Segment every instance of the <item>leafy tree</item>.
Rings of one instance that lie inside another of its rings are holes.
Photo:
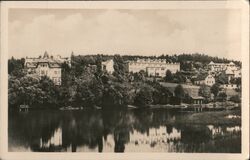
[[[180,69],[186,71],[191,71],[193,67],[192,63],[191,62],[181,61],[180,65]]]
[[[227,84],[228,82],[228,77],[225,72],[221,72],[221,74],[217,77],[216,78],[216,82],[220,84]]]
[[[227,97],[227,94],[224,92],[220,92],[217,97],[216,99],[219,101],[223,102],[226,101]]]
[[[134,81],[139,82],[145,82],[146,78],[145,79],[146,75],[146,72],[143,70],[141,70],[141,71],[133,73],[131,73],[133,77]]]
[[[177,73],[173,74],[173,82],[176,83],[185,83],[186,81],[186,77],[180,72],[175,72]]]
[[[209,101],[211,96],[211,92],[210,87],[203,84],[203,85],[200,86],[199,91],[199,95],[205,98],[205,101],[209,102],[207,101]]]
[[[125,63],[123,59],[120,55],[115,55],[113,59],[114,63],[114,76],[116,76],[118,78],[124,78],[125,73],[127,72],[127,68]]]
[[[20,59],[15,59],[13,56],[12,58],[8,60],[8,74],[13,75],[11,76],[22,77],[25,75],[24,69],[23,71],[24,67],[25,58],[24,60],[24,58]]]
[[[98,75],[101,75],[102,73],[102,56],[98,54],[96,59],[97,71]]]
[[[167,82],[171,82],[173,80],[173,76],[170,70],[167,70],[166,73],[165,81]]]
[[[144,85],[136,95],[135,98],[135,104],[139,106],[143,107],[145,106],[153,103],[153,88],[147,85]]]
[[[215,97],[216,97],[218,93],[220,90],[219,86],[220,88],[220,84],[216,83],[211,87],[210,91],[211,89],[211,93],[213,93]]]
[[[156,104],[168,104],[170,103],[170,99],[172,95],[170,91],[167,88],[160,85],[156,85],[158,86],[154,86],[153,97],[153,103]]]
[[[230,81],[230,83],[234,84],[241,85],[241,78],[240,77],[238,78],[232,78]]]
[[[174,91],[175,95],[175,97],[179,99],[180,101],[181,103],[183,99],[184,99],[185,95],[185,94],[184,90],[182,86],[183,85],[177,85]]]
[[[230,96],[230,101],[232,101],[236,103],[240,103],[241,101],[241,99],[239,95],[235,95],[231,97]]]

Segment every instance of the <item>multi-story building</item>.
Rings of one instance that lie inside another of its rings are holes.
[[[71,66],[71,62],[70,58],[61,58],[60,56],[52,57],[54,56],[49,56],[47,52],[45,52],[43,56],[39,56],[38,58],[30,58],[26,57],[25,60],[25,67],[27,70],[27,74],[30,76],[35,76],[39,78],[43,77],[41,76],[46,76],[50,78],[54,83],[56,85],[61,85],[61,66],[64,62],[70,66]]]
[[[197,80],[193,82],[197,85],[201,85],[204,84],[208,86],[211,86],[215,84],[215,78],[210,74],[206,76],[205,79]]]
[[[111,74],[114,72],[114,67],[113,66],[114,64],[113,59],[112,59],[102,62],[102,70],[105,71],[106,71]]]
[[[138,72],[142,70],[146,72],[147,72],[148,76],[154,76],[161,77],[165,77],[167,69],[168,70],[169,70],[173,73],[175,73],[180,70],[180,64],[178,63],[166,63],[166,60],[162,59],[138,59],[135,61],[130,61],[126,64],[128,64],[128,71],[134,73]]]
[[[212,61],[208,64],[208,68],[213,72],[219,72],[224,71],[228,69],[231,70],[235,70],[237,69],[236,65],[232,62],[228,63],[215,63]]]

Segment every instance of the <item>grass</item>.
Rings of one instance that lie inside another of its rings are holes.
[[[241,111],[237,110],[231,110],[229,111],[219,111],[207,112],[191,113],[187,113],[187,115],[185,116],[181,116],[171,123],[188,124],[202,124],[223,125],[241,125],[241,118],[232,118],[230,119],[225,116],[232,115],[241,115]]]

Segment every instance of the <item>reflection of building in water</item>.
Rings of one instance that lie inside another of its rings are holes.
[[[225,127],[223,128],[219,126],[209,125],[207,125],[207,126],[212,133],[213,138],[214,137],[218,135],[223,135],[227,133],[230,133],[237,132],[241,131],[241,127],[239,126],[229,127]]]
[[[181,136],[181,132],[179,131],[175,128],[170,129],[171,132],[169,132],[169,129],[165,126],[161,126],[158,128],[149,128],[149,129],[148,133],[141,133],[135,130],[135,131],[130,133],[130,142],[137,144],[148,144],[153,145],[158,142],[162,142],[165,143],[167,142],[180,140]]]
[[[48,141],[44,141],[41,137],[40,140],[40,148],[48,148],[52,146],[61,146],[62,144],[62,130],[60,127],[56,129],[53,134]]]
[[[226,130],[228,132],[237,132],[241,131],[241,127],[239,126],[236,126],[232,127],[227,127]]]
[[[103,137],[103,152],[113,152],[114,150],[115,143],[113,135],[109,134],[105,139]]]

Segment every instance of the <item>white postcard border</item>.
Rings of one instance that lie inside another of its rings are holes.
[[[234,159],[247,159],[249,156],[249,12],[248,1],[219,1],[218,2],[212,1],[179,1],[181,2],[173,1],[130,1],[132,2],[124,1],[89,1],[69,2],[63,1],[59,2],[53,1],[55,2],[2,2],[1,5],[1,64],[0,68],[1,78],[1,88],[0,99],[1,105],[0,109],[1,135],[0,158],[5,159],[23,159],[27,160],[32,159],[62,159],[60,160],[69,159],[129,159],[191,159],[225,159],[229,160]],[[8,48],[8,10],[11,8],[29,8],[72,9],[242,9],[242,45],[241,49],[242,61],[242,92],[243,96],[242,107],[242,153],[240,154],[205,153],[54,153],[20,152],[8,152],[8,131],[7,133],[8,115],[7,109],[8,103],[8,76],[7,72]]]

